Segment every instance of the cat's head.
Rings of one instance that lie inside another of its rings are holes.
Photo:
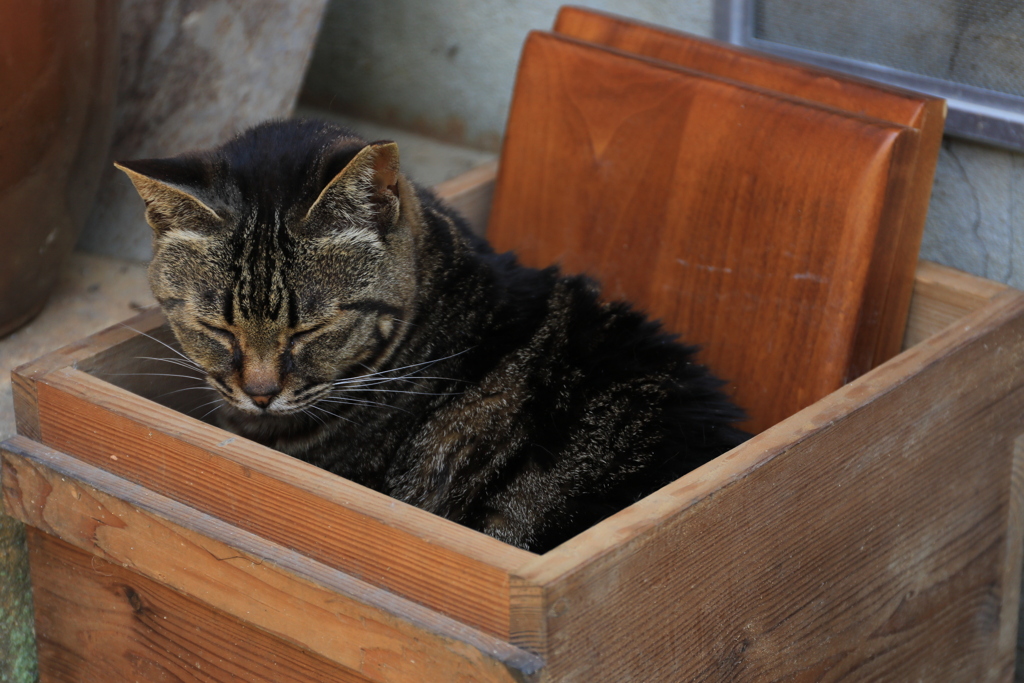
[[[207,373],[208,380],[232,406],[248,414],[290,415],[329,395],[337,378],[371,369],[397,344],[415,305],[414,223],[420,209],[413,189],[399,173],[398,147],[392,142],[368,143],[343,128],[310,120],[264,123],[216,149],[172,158],[119,162],[146,203],[146,218],[155,233],[149,283],[184,351]]]

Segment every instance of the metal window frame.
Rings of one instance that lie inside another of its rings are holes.
[[[714,0],[714,38],[783,57],[832,69],[945,98],[948,106],[945,134],[1024,152],[1024,98],[986,89],[913,73],[889,67],[754,38],[754,0]]]

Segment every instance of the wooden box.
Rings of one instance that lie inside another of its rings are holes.
[[[185,379],[129,374],[166,372],[162,342],[171,341],[159,312],[148,312],[15,371],[15,396],[20,435],[3,447],[3,499],[6,512],[28,523],[42,681],[610,681],[1011,680],[1014,661],[1022,536],[1019,456],[1013,442],[1024,430],[1024,293],[924,262],[918,270],[905,352],[841,389],[543,556],[525,552],[373,492],[174,410],[189,393]],[[440,189],[479,224],[487,211],[494,170],[486,167]]]

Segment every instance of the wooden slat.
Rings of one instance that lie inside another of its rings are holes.
[[[353,680],[393,681],[462,680],[508,681],[537,669],[539,660],[523,651],[379,589],[61,453],[19,437],[3,445],[4,504],[10,515],[77,548],[73,553],[37,537],[32,559],[42,640],[63,645],[82,639],[75,634],[96,632],[104,637],[75,646],[68,654],[102,667],[122,648],[135,648],[141,639],[170,655],[187,649],[204,666],[219,659],[238,662],[245,652],[264,661],[298,661],[294,675],[312,666],[320,675],[298,680],[336,680],[322,672],[341,666],[360,675]],[[52,558],[116,578],[94,584],[78,570],[73,583],[54,579],[48,566]],[[228,631],[190,640],[180,632],[181,624],[197,624],[212,632],[223,626]],[[64,655],[54,651],[50,666],[61,667]],[[114,595],[94,595],[125,584],[132,590],[116,589]],[[89,610],[106,602],[111,614]],[[154,610],[173,620],[162,624]],[[251,645],[238,641],[245,632]]]
[[[343,683],[366,683],[371,680],[264,633],[130,571],[79,550],[29,526],[27,536],[31,562],[40,679],[49,683],[126,683],[138,681],[237,681],[297,683],[326,679]]]
[[[36,382],[50,372],[60,368],[71,366],[90,358],[106,349],[137,336],[132,329],[148,331],[162,324],[164,320],[162,313],[156,307],[132,317],[121,324],[114,325],[96,334],[48,353],[35,360],[12,370],[12,386],[17,432],[39,441],[38,411],[36,405]]]
[[[984,306],[994,297],[1008,289],[1006,285],[981,278],[932,262],[921,260],[918,266],[903,348],[909,348],[948,327],[966,315]]]
[[[499,637],[509,637],[509,572],[536,556],[353,483],[308,464],[171,411],[79,371],[65,368],[48,374],[37,386],[41,442],[273,541],[302,552],[312,558],[402,595]]]
[[[1008,680],[1013,664],[1005,649],[1007,623],[999,614],[1014,589],[1006,570],[1014,440],[1024,429],[1024,294],[1007,291],[982,309],[740,447],[578,536],[521,570],[522,581],[543,587],[543,613],[547,637],[545,680],[622,681],[863,679],[973,681]]]
[[[485,235],[493,196],[494,180],[497,174],[498,161],[483,164],[455,178],[441,183],[434,187],[435,193],[443,200],[458,211],[469,223],[477,235]]]
[[[871,119],[560,36],[534,32],[524,46],[487,234],[498,249],[515,249],[527,265],[544,266],[559,261],[567,272],[587,272],[602,281],[605,298],[630,300],[691,343],[702,346],[701,360],[729,382],[729,390],[752,419],[744,426],[756,433],[819,399],[872,365],[898,234],[889,228],[902,213],[919,138],[916,129]],[[844,164],[835,164],[834,149],[843,149]]]
[[[920,147],[908,186],[909,200],[903,214],[890,228],[900,232],[893,246],[893,271],[883,297],[885,301],[878,325],[889,332],[880,335],[871,366],[878,365],[899,352],[911,297],[914,272],[924,228],[938,154],[941,143],[946,109],[943,99],[909,91],[800,63],[585,8],[562,7],[557,17],[554,30],[565,35],[668,62],[699,71],[827,105],[839,109],[913,127],[920,131]]]

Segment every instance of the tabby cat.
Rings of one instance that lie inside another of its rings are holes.
[[[746,435],[733,426],[744,416],[719,390],[720,382],[694,361],[693,352],[623,302],[604,303],[590,279],[520,266],[512,253],[496,253],[430,192],[411,183],[399,171],[398,148],[393,142],[366,142],[344,128],[313,120],[265,122],[213,150],[164,159],[120,162],[146,203],[146,216],[155,233],[149,283],[183,349],[225,401],[218,418],[224,428],[404,501],[531,551],[544,552],[743,441]]]

